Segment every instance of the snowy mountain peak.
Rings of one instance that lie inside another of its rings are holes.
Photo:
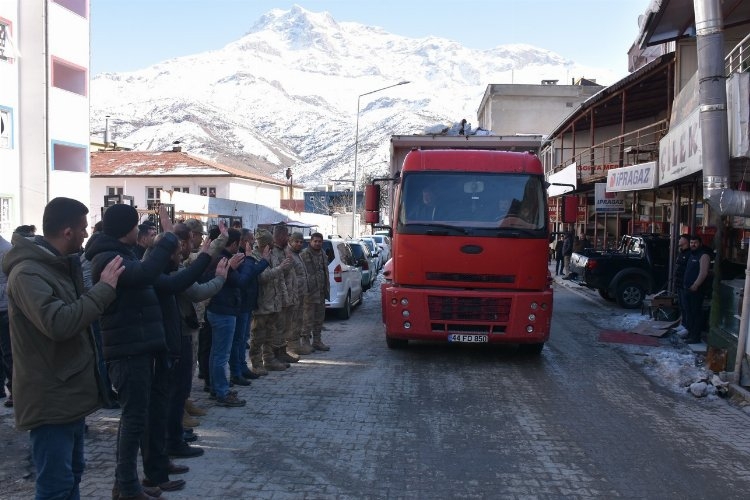
[[[259,19],[247,34],[222,49],[171,59],[131,73],[97,75],[91,82],[92,134],[103,135],[106,114],[117,118],[110,120],[112,140],[149,151],[168,150],[175,139],[181,141],[185,151],[249,171],[281,176],[287,167],[293,167],[295,181],[310,185],[326,184],[330,178],[352,178],[355,142],[358,146],[358,162],[368,174],[381,175],[387,169],[390,135],[423,133],[430,126],[444,128],[464,118],[475,124],[477,107],[487,85],[507,83],[539,84],[542,79],[557,79],[566,83],[570,77],[596,77],[600,82],[613,81],[611,73],[581,66],[549,50],[521,44],[499,46],[489,50],[472,50],[455,41],[432,36],[416,39],[395,35],[378,28],[351,22],[338,23],[327,12],[315,13],[296,5],[289,10],[273,9]],[[400,80],[410,80],[409,85],[390,88]],[[359,119],[359,135],[354,133]]]

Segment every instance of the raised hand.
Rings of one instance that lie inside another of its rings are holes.
[[[245,255],[241,253],[237,253],[233,255],[229,261],[229,265],[232,269],[236,270],[244,260],[245,256]]]
[[[224,221],[220,219],[218,223],[219,231],[220,229],[220,234],[226,237],[228,236],[228,229]]]
[[[228,259],[224,257],[218,262],[215,273],[216,276],[220,276],[226,279],[230,267]]]
[[[105,266],[100,275],[100,280],[114,288],[116,288],[119,277],[126,268],[122,265],[123,261],[122,256],[117,255]]]
[[[159,218],[163,231],[167,232],[171,232],[173,229],[173,224],[169,217],[166,206],[162,204],[159,207]]]
[[[203,241],[200,248],[199,253],[202,253],[211,254],[211,250],[210,247],[212,240],[210,240],[207,236]]]
[[[262,258],[266,259],[270,262],[271,249],[271,245],[266,245],[263,249],[261,253]]]

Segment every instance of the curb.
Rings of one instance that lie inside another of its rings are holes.
[[[750,406],[750,391],[739,385],[731,382],[728,386],[730,395],[732,397],[737,396],[743,398]]]

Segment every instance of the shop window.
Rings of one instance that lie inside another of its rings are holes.
[[[62,60],[53,56],[52,61],[52,82],[54,87],[78,94],[83,96],[87,96],[87,69]]]
[[[84,172],[88,172],[88,148],[85,146],[73,144],[57,142],[52,142],[52,169],[56,171]]]

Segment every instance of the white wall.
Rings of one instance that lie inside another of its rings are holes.
[[[6,147],[0,147],[0,208],[3,212],[0,221],[0,233],[9,240],[11,231],[20,224],[20,174],[19,131],[18,127],[19,117],[19,58],[11,54],[12,50],[6,43],[6,55],[12,55],[13,61],[0,61],[0,107],[5,111],[9,111],[9,123],[4,123],[8,129],[10,144]],[[18,0],[5,0],[0,3],[0,17],[10,22],[13,41],[18,44]]]
[[[280,208],[280,199],[288,195],[288,189],[283,186],[272,185],[238,178],[234,178],[229,182],[228,191],[224,197],[229,199],[238,200],[255,203],[266,206],[276,208]]]

